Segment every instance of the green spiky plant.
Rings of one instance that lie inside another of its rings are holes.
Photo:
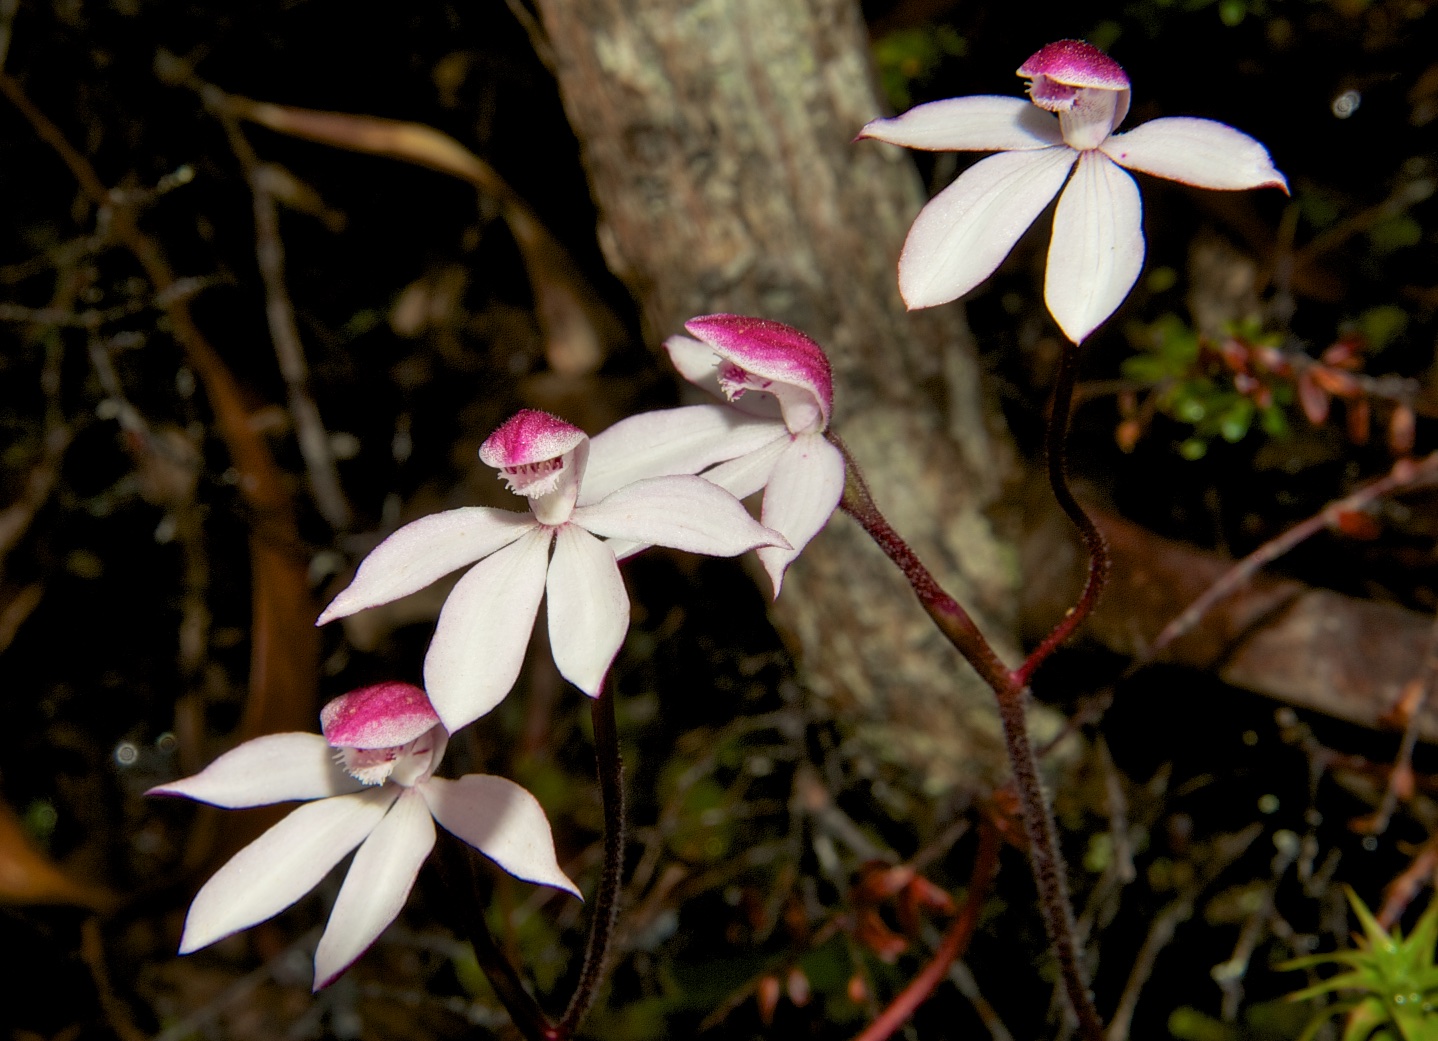
[[[1331,1016],[1346,1014],[1341,1041],[1438,1041],[1438,968],[1434,965],[1435,943],[1438,939],[1438,899],[1432,899],[1410,936],[1404,940],[1400,928],[1388,933],[1352,889],[1346,889],[1348,899],[1363,926],[1363,935],[1356,937],[1356,949],[1297,958],[1279,966],[1286,971],[1328,964],[1347,966],[1348,970],[1287,996],[1292,1002],[1337,992],[1349,993],[1322,1010],[1307,1026],[1297,1041],[1310,1041]]]

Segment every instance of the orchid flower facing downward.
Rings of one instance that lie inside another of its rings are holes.
[[[788,540],[788,546],[761,546],[757,552],[778,596],[786,569],[834,512],[843,490],[845,470],[841,453],[823,437],[832,411],[832,371],[820,345],[792,327],[771,320],[718,313],[690,320],[685,328],[699,339],[674,336],[664,343],[675,366],[683,377],[732,403],[732,409],[698,406],[643,414],[620,422],[595,437],[591,464],[596,471],[595,491],[603,491],[611,481],[649,467],[696,473],[741,499],[764,488],[761,521]],[[616,546],[621,557],[637,552],[643,545]]]
[[[480,447],[481,460],[499,469],[512,490],[530,499],[529,514],[482,507],[461,508],[424,517],[394,532],[363,561],[353,581],[319,617],[317,625],[398,599],[459,568],[474,565],[452,590],[442,609],[424,664],[425,685],[441,721],[452,732],[491,710],[506,696],[518,677],[541,598],[546,598],[551,650],[560,673],[591,697],[598,697],[607,672],[628,631],[630,607],[614,553],[600,538],[666,546],[708,555],[731,556],[762,546],[787,546],[783,537],[754,521],[734,496],[699,478],[685,475],[648,478],[610,491],[602,499],[580,503],[590,441],[581,430],[547,413],[524,409],[498,428]]]
[[[911,228],[899,262],[899,287],[909,309],[935,306],[963,296],[993,273],[1028,227],[1068,182],[1059,198],[1045,276],[1045,301],[1067,338],[1080,343],[1118,308],[1136,281],[1143,263],[1142,206],[1136,182],[1122,167],[1204,188],[1226,190],[1288,186],[1263,145],[1223,123],[1188,117],[1158,118],[1122,135],[1114,133],[1129,109],[1130,83],[1122,67],[1087,42],[1066,40],[1047,45],[1020,66],[1017,74],[1030,80],[1029,100],[997,96],[962,97],[921,105],[897,117],[870,121],[858,136],[924,150],[998,151],[975,164],[924,207]]]
[[[356,960],[398,915],[436,839],[435,821],[518,878],[580,894],[557,864],[549,824],[539,803],[524,789],[501,777],[471,774],[451,781],[433,776],[447,744],[447,735],[423,690],[395,681],[357,690],[327,703],[321,714],[323,735],[286,732],[250,740],[218,758],[197,775],[151,789],[148,794],[180,796],[227,808],[251,807],[298,799],[307,802],[236,854],[200,890],[190,907],[178,953],[187,954],[280,913],[316,886],[343,857],[358,847],[315,953],[315,991],[329,984]]]

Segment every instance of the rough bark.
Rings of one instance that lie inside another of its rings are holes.
[[[895,286],[896,254],[924,195],[910,159],[897,149],[851,139],[881,108],[873,89],[864,27],[855,0],[538,0],[570,121],[580,141],[601,218],[600,239],[610,265],[640,300],[650,342],[656,344],[694,315],[724,311],[760,315],[798,325],[825,345],[835,365],[836,425],[864,466],[879,504],[952,592],[974,608],[1001,646],[1010,645],[1017,556],[991,529],[985,514],[1013,467],[1007,441],[985,409],[974,345],[958,306],[907,314]],[[881,756],[917,769],[930,789],[989,782],[1006,771],[990,695],[936,633],[890,565],[848,520],[836,517],[793,568],[773,615],[797,648],[807,684]]]

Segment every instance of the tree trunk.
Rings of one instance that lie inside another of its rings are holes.
[[[865,29],[855,0],[538,0],[570,122],[579,138],[601,217],[599,236],[609,263],[640,300],[649,338],[656,344],[699,313],[736,312],[777,319],[802,328],[826,347],[835,367],[835,425],[860,461],[881,507],[950,591],[970,607],[1001,648],[1011,648],[1017,557],[984,515],[1014,468],[1002,424],[986,409],[975,348],[959,305],[909,315],[897,293],[897,253],[924,194],[910,159],[897,149],[851,139],[882,108],[873,89]],[[918,771],[927,790],[991,783],[1007,771],[990,694],[931,626],[899,575],[851,521],[837,516],[791,570],[773,617],[798,654],[806,683],[863,739],[871,754]]]

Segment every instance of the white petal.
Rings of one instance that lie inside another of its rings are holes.
[[[519,674],[544,587],[552,529],[537,528],[524,537],[481,561],[456,584],[441,612],[424,664],[425,689],[445,728],[451,733],[494,708],[508,694]]]
[[[717,396],[723,397],[718,381],[718,371],[721,360],[710,346],[688,336],[676,335],[667,338],[663,345],[671,358],[671,362],[682,377]]]
[[[660,545],[713,556],[733,556],[762,545],[783,544],[783,539],[754,520],[735,497],[700,477],[672,476],[649,479],[631,484],[605,498],[602,502],[576,510],[573,521],[597,535],[653,545]]]
[[[630,604],[613,552],[603,543],[574,523],[559,529],[546,583],[547,609],[550,643],[554,661],[561,674],[591,697],[598,697],[608,670],[624,639],[630,622]]]
[[[1143,265],[1145,246],[1142,231],[1142,204],[1134,179],[1098,152],[1086,152],[1057,205],[1045,279],[1045,300],[1058,325],[1074,344],[1082,341],[1120,306],[1136,281]]]
[[[757,451],[721,464],[701,474],[704,479],[722,488],[741,500],[765,487],[769,480],[778,459],[790,446],[793,440],[785,430],[785,436],[776,439]]]
[[[436,834],[430,811],[423,797],[413,789],[395,789],[402,793],[357,851],[334,905],[325,930],[315,951],[315,991],[327,986],[359,958],[398,915],[408,897],[421,867],[435,844]]]
[[[676,335],[665,341],[664,345],[680,375],[702,389],[719,398],[728,398],[717,376],[722,360],[712,345],[688,337]],[[752,417],[767,420],[779,419],[783,413],[775,395],[767,393],[749,393],[729,401],[728,408]]]
[[[393,785],[309,803],[295,810],[234,856],[201,888],[189,910],[179,952],[184,955],[267,919],[290,906],[317,885],[331,869],[378,825],[400,790]]]
[[[714,464],[746,454],[786,433],[784,423],[753,418],[725,405],[700,405],[643,413],[618,422],[591,439],[589,464],[580,490],[579,505],[593,504],[624,485],[643,478],[696,473]]]
[[[1058,120],[1023,98],[996,96],[970,96],[937,101],[917,106],[897,117],[873,120],[865,126],[858,136],[916,149],[993,151],[1033,150],[1063,143]]]
[[[524,880],[563,889],[579,897],[579,890],[558,865],[549,823],[539,802],[525,789],[504,778],[484,775],[466,775],[453,781],[434,777],[419,788],[435,819],[450,832],[491,858],[505,871]]]
[[[1273,165],[1268,152],[1262,144],[1245,134],[1219,122],[1189,117],[1171,117],[1153,120],[1125,133],[1112,136],[1099,147],[1105,154],[1124,167],[1203,188],[1225,190],[1276,187],[1288,192],[1286,179]]]
[[[319,615],[319,625],[364,609],[388,603],[425,587],[448,573],[487,556],[519,538],[536,524],[531,514],[481,507],[471,507],[446,511],[421,518],[395,531],[372,551],[361,564],[352,583]]]
[[[1024,232],[1058,192],[1079,154],[1065,146],[1037,150],[1004,152],[979,161],[923,208],[911,228],[899,260],[899,287],[909,309],[940,305],[966,294],[993,273]]]
[[[286,801],[319,799],[360,790],[363,786],[339,767],[334,760],[335,751],[321,735],[307,733],[280,733],[261,737],[244,743],[219,757],[198,774],[150,789],[147,794],[180,796],[228,808],[252,807]]]
[[[796,438],[777,462],[766,487],[762,515],[765,525],[784,534],[791,544],[791,549],[760,547],[758,555],[773,583],[775,598],[779,594],[785,570],[804,547],[824,525],[837,507],[844,489],[845,467],[842,453],[818,434]]]

